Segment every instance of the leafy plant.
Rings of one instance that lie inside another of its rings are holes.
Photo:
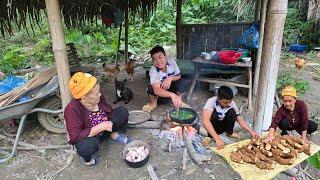
[[[44,38],[37,42],[37,43],[34,50],[33,56],[35,59],[35,61],[42,62],[46,63],[44,64],[49,64],[53,62],[53,54],[51,48],[51,43],[49,37],[45,38]]]
[[[310,164],[319,170],[320,170],[320,152],[317,153],[312,156],[308,158],[308,163]]]
[[[289,86],[294,86],[296,88],[298,95],[302,95],[306,93],[309,88],[309,84],[308,81],[299,79],[293,78],[292,74],[288,73],[284,73],[280,74],[277,80],[276,89],[280,92],[284,87]]]
[[[6,73],[12,72],[14,69],[23,68],[21,67],[26,67],[27,63],[26,57],[24,53],[22,48],[18,46],[14,45],[11,45],[5,48],[8,50],[0,57],[0,70]]]

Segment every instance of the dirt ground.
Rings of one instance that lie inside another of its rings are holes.
[[[183,149],[176,149],[171,153],[167,152],[167,141],[156,136],[157,130],[129,129],[127,134],[134,139],[141,139],[151,144],[152,148],[150,159],[146,166],[136,169],[130,168],[126,164],[119,156],[124,146],[105,141],[102,143],[98,155],[100,163],[94,167],[86,167],[81,164],[78,156],[74,154],[73,161],[65,169],[56,176],[56,179],[123,179],[137,179],[139,180],[150,179],[147,169],[147,165],[152,165],[157,175],[160,179],[229,179],[240,179],[240,176],[221,158],[212,153],[213,159],[210,163],[200,167],[194,164],[191,159],[187,160],[187,171],[182,171],[181,168]],[[18,151],[17,156],[8,162],[0,165],[0,169],[1,179],[50,179],[51,175],[66,165],[67,159],[70,154],[63,150],[50,150],[43,153],[32,151]],[[29,119],[23,134],[20,140],[26,142],[41,146],[62,144],[66,144],[66,135],[50,133],[43,129],[37,121],[33,121]],[[126,106],[130,110],[135,110],[140,109],[147,102],[145,72],[140,66],[136,71],[133,82],[129,82],[129,86],[134,92],[134,99]],[[302,78],[308,79],[310,87],[306,95],[300,98],[307,101],[310,113],[314,117],[320,117],[320,98],[319,94],[320,82],[312,79],[312,70],[305,68]],[[208,87],[203,83],[192,93],[192,98],[188,103],[200,114],[206,100],[214,94],[207,91]],[[102,92],[106,97],[108,102],[111,104],[115,97],[114,83],[102,84]],[[243,105],[243,116],[250,121],[252,121],[252,113],[246,111],[246,97],[240,94],[235,97],[235,100],[239,106]],[[162,105],[152,113],[153,117],[161,118],[162,114],[170,109],[170,105]],[[293,69],[292,63],[285,61],[281,63],[280,71],[285,71],[289,69]],[[312,167],[310,167],[306,170],[315,177],[320,177],[320,172]],[[290,179],[292,178],[282,173],[275,178],[278,179]],[[314,142],[320,144],[318,132],[313,137]],[[14,131],[14,129],[8,129],[8,123],[3,123],[3,128],[7,131]],[[0,139],[0,147],[9,145]],[[125,105],[121,102],[112,106]],[[102,70],[98,69],[98,75]]]

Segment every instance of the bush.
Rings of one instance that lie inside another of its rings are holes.
[[[15,69],[22,68],[27,66],[27,60],[25,54],[25,53],[23,50],[23,48],[15,45],[9,45],[11,46],[7,46],[4,54],[0,56],[0,70],[5,73],[9,73],[13,71]]]

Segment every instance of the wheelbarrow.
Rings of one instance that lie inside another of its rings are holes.
[[[18,130],[15,139],[13,147],[11,153],[9,153],[4,151],[0,152],[5,155],[6,158],[0,159],[0,164],[10,159],[16,155],[17,151],[17,147],[20,135],[21,135],[22,131],[27,115],[31,113],[37,112],[40,123],[46,130],[51,125],[56,125],[51,128],[57,128],[60,132],[65,131],[63,121],[62,115],[63,109],[61,109],[61,103],[59,99],[55,95],[58,90],[58,77],[54,76],[49,82],[33,90],[28,93],[29,96],[33,97],[33,98],[23,102],[16,103],[0,108],[0,121],[4,121],[14,119],[20,119]],[[46,121],[50,117],[55,117],[53,122]],[[58,127],[56,121],[61,121]],[[50,114],[52,116],[46,116],[46,114]],[[54,101],[51,99],[55,99]],[[52,102],[56,102],[55,104]]]

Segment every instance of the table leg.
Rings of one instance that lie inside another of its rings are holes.
[[[252,110],[252,69],[250,66],[248,69],[249,86],[248,99],[248,109],[251,110]]]
[[[199,66],[198,63],[194,63],[195,69],[195,77],[193,79],[188,93],[187,100],[190,100],[192,92],[193,92],[195,86],[199,76],[200,72]]]
[[[191,95],[196,84],[197,80],[197,75],[196,75],[191,84],[191,86],[188,93],[187,100],[190,100]]]

